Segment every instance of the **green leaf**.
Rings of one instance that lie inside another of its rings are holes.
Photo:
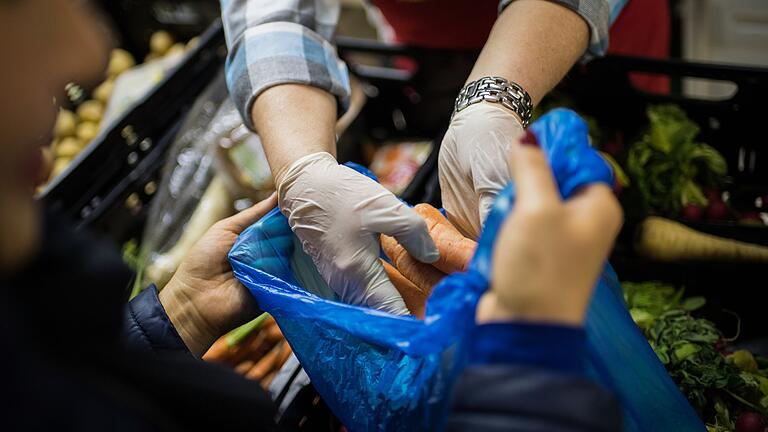
[[[687,298],[682,302],[681,307],[685,310],[689,312],[694,311],[703,307],[706,303],[706,298],[699,296],[691,297]]]

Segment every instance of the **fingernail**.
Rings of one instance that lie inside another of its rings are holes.
[[[530,146],[539,147],[539,145],[538,141],[536,137],[530,129],[526,129],[524,136],[522,137],[520,142],[522,145],[526,145]]]

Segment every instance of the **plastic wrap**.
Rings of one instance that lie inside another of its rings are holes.
[[[188,250],[213,223],[231,214],[233,198],[224,181],[216,175],[215,163],[218,141],[242,123],[239,114],[229,99],[222,72],[207,88],[193,105],[171,147],[155,197],[152,202],[141,244],[143,268],[142,277],[136,286],[141,289],[148,283],[156,283],[161,289],[176,269]]]
[[[286,218],[275,209],[241,234],[228,256],[236,276],[253,294],[262,308],[274,316],[313,383],[328,405],[351,431],[441,430],[446,419],[451,388],[466,364],[466,336],[474,324],[475,307],[480,295],[487,289],[491,266],[491,252],[498,228],[514,203],[514,188],[510,185],[500,196],[491,213],[468,272],[450,275],[437,285],[427,304],[425,320],[387,314],[362,307],[339,303],[327,295],[327,287],[299,284],[314,278],[295,274],[297,257],[305,254],[293,240]],[[607,265],[600,279],[586,320],[589,348],[590,374],[604,385],[614,390],[623,404],[628,431],[700,430],[702,426],[631,319],[622,301],[617,279]],[[586,124],[572,111],[556,110],[538,120],[532,127],[553,168],[561,194],[566,198],[581,186],[596,182],[611,184],[612,175],[608,166],[589,145]],[[301,272],[312,272],[312,268],[303,267]]]

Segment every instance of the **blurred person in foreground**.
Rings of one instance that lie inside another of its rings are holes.
[[[225,256],[239,233],[277,204],[273,197],[214,225],[193,248],[161,294],[151,286],[127,304],[126,269],[116,252],[86,233],[75,231],[33,199],[34,188],[41,175],[41,147],[48,143],[56,112],[53,100],[61,97],[66,82],[95,82],[105,67],[108,37],[98,24],[98,17],[82,2],[63,0],[0,0],[0,55],[5,60],[0,71],[0,128],[4,133],[0,171],[0,315],[2,389],[1,430],[275,430],[272,402],[258,384],[198,359],[218,337],[260,313],[254,299],[234,278]],[[471,364],[457,386],[455,404],[448,423],[449,430],[493,430],[606,431],[620,428],[619,408],[609,393],[584,377],[585,340],[582,323],[593,286],[621,223],[620,207],[605,185],[588,186],[567,203],[560,200],[544,156],[531,137],[509,141],[510,173],[519,193],[515,211],[507,219],[497,242],[492,288],[479,301]]]

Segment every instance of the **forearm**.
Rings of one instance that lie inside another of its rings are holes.
[[[529,93],[535,105],[556,85],[573,65],[585,52],[589,38],[589,28],[583,18],[573,11],[550,1],[540,0],[516,0],[506,7],[497,20],[487,41],[468,79],[470,81],[486,76],[501,76],[519,84]]]
[[[252,121],[261,138],[272,172],[275,177],[292,162],[306,155],[319,152],[328,152],[335,156],[335,133],[334,128],[337,115],[337,104],[333,95],[319,88],[300,84],[285,84],[269,88],[259,95],[253,105],[251,113]]]

